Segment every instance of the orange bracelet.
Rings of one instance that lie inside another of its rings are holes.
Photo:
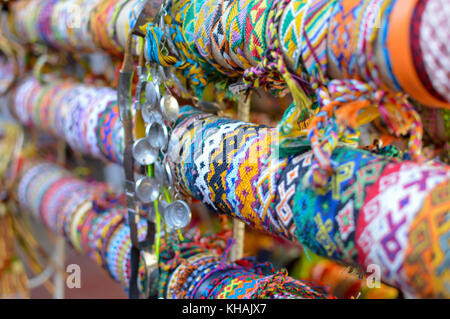
[[[450,104],[436,98],[425,88],[418,75],[415,69],[410,44],[410,28],[412,16],[418,0],[397,0],[395,5],[389,18],[389,27],[387,39],[387,44],[391,59],[393,72],[404,91],[423,104],[432,107],[438,107],[450,109]]]
[[[118,0],[113,0],[111,1],[104,1],[97,4],[95,8],[91,11],[90,18],[90,31],[94,42],[97,46],[102,48],[108,52],[115,55],[120,55],[122,54],[120,50],[111,38],[113,36],[108,33],[108,20],[110,19],[114,9],[118,2]]]

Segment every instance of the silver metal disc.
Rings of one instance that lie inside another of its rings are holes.
[[[145,94],[147,103],[149,103],[152,108],[154,108],[158,105],[159,101],[160,98],[159,93],[156,87],[153,83],[154,82],[147,81],[145,87]]]
[[[172,172],[170,166],[167,162],[163,163],[157,162],[154,165],[155,178],[161,185],[165,185],[169,187],[173,187],[173,181]]]
[[[165,162],[163,165],[166,177],[166,185],[169,187],[173,187],[173,177],[171,168],[168,162]]]
[[[132,150],[133,156],[136,161],[137,162],[141,165],[148,165],[152,164],[157,160],[158,156],[158,151],[152,147],[151,143],[150,143],[149,139],[145,138],[142,138],[134,142]]]
[[[162,123],[163,121],[163,117],[161,113],[155,109],[149,108],[147,104],[145,104],[141,107],[142,113],[142,117],[145,123],[150,124],[154,122],[158,122]]]
[[[168,120],[172,122],[176,120],[178,116],[179,112],[179,105],[178,101],[171,95],[167,94],[161,99],[160,107],[161,105],[161,110],[162,112]]]
[[[168,131],[166,126],[165,125],[158,122],[153,122],[147,127],[146,134],[153,148],[158,149],[165,149],[167,145],[168,141]]]
[[[172,231],[178,230],[188,226],[191,220],[191,211],[187,203],[181,200],[177,200],[169,205],[164,212],[164,217],[167,227]]]
[[[160,186],[155,179],[154,179],[147,176],[141,178],[136,182],[135,189],[136,195],[139,200],[143,203],[150,203],[158,199],[160,193],[159,190]]]
[[[154,170],[155,178],[161,185],[165,185],[167,184],[167,180],[164,168],[163,169],[163,164],[159,163],[161,162],[157,162],[155,163],[154,164]]]

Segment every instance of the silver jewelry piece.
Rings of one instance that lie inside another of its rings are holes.
[[[134,142],[132,149],[133,156],[136,161],[137,162],[141,165],[149,165],[154,163],[158,158],[158,151],[154,148],[152,146],[149,139],[147,138],[142,138]]]
[[[164,211],[164,219],[169,230],[170,231],[174,231],[179,230],[189,225],[191,218],[191,212],[189,207],[186,202],[180,200],[176,200],[167,207]]]
[[[153,202],[158,199],[160,192],[159,193],[159,188],[160,186],[156,180],[147,176],[145,176],[141,178],[136,182],[135,190],[137,198],[143,203],[149,203]]]

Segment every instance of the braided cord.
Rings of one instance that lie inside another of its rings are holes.
[[[207,63],[195,49],[192,39],[192,34],[183,32],[182,26],[182,22],[186,19],[188,10],[191,8],[189,0],[176,3],[178,7],[173,10],[177,13],[173,20],[169,14],[164,16],[164,26],[158,26],[152,23],[146,24],[146,56],[149,62],[153,62],[161,65],[165,67],[173,67],[181,70],[184,76],[191,81],[192,86],[195,90],[197,95],[202,96],[203,90],[208,83],[208,78],[206,75]],[[160,45],[165,41],[170,41],[178,53],[178,57],[172,55],[166,47]],[[192,27],[190,23],[186,23],[186,27],[191,31]],[[189,15],[192,20],[192,13]]]

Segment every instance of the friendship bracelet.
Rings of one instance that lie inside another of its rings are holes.
[[[415,99],[424,104],[431,106],[446,108],[450,108],[450,104],[437,99],[428,92],[420,80],[414,67],[411,50],[410,41],[411,36],[410,31],[411,17],[419,0],[398,0],[394,6],[391,14],[388,34],[387,39],[387,46],[389,50],[393,71],[402,88]]]
[[[435,91],[439,91],[439,95],[443,97],[442,101],[450,101],[449,81],[450,77],[450,66],[449,51],[446,45],[448,41],[448,34],[444,31],[449,29],[448,10],[448,3],[444,0],[434,0],[432,1],[427,1],[421,17],[421,23],[420,30],[416,30],[420,36],[420,48],[423,55],[423,59],[421,65],[423,65]]]
[[[413,61],[415,69],[419,77],[427,91],[436,98],[442,101],[446,100],[435,90],[427,73],[426,67],[422,61],[424,61],[424,55],[422,51],[421,45],[421,41],[422,17],[428,2],[428,0],[419,0],[414,10],[412,20],[411,18],[410,35],[411,33],[410,43]]]

